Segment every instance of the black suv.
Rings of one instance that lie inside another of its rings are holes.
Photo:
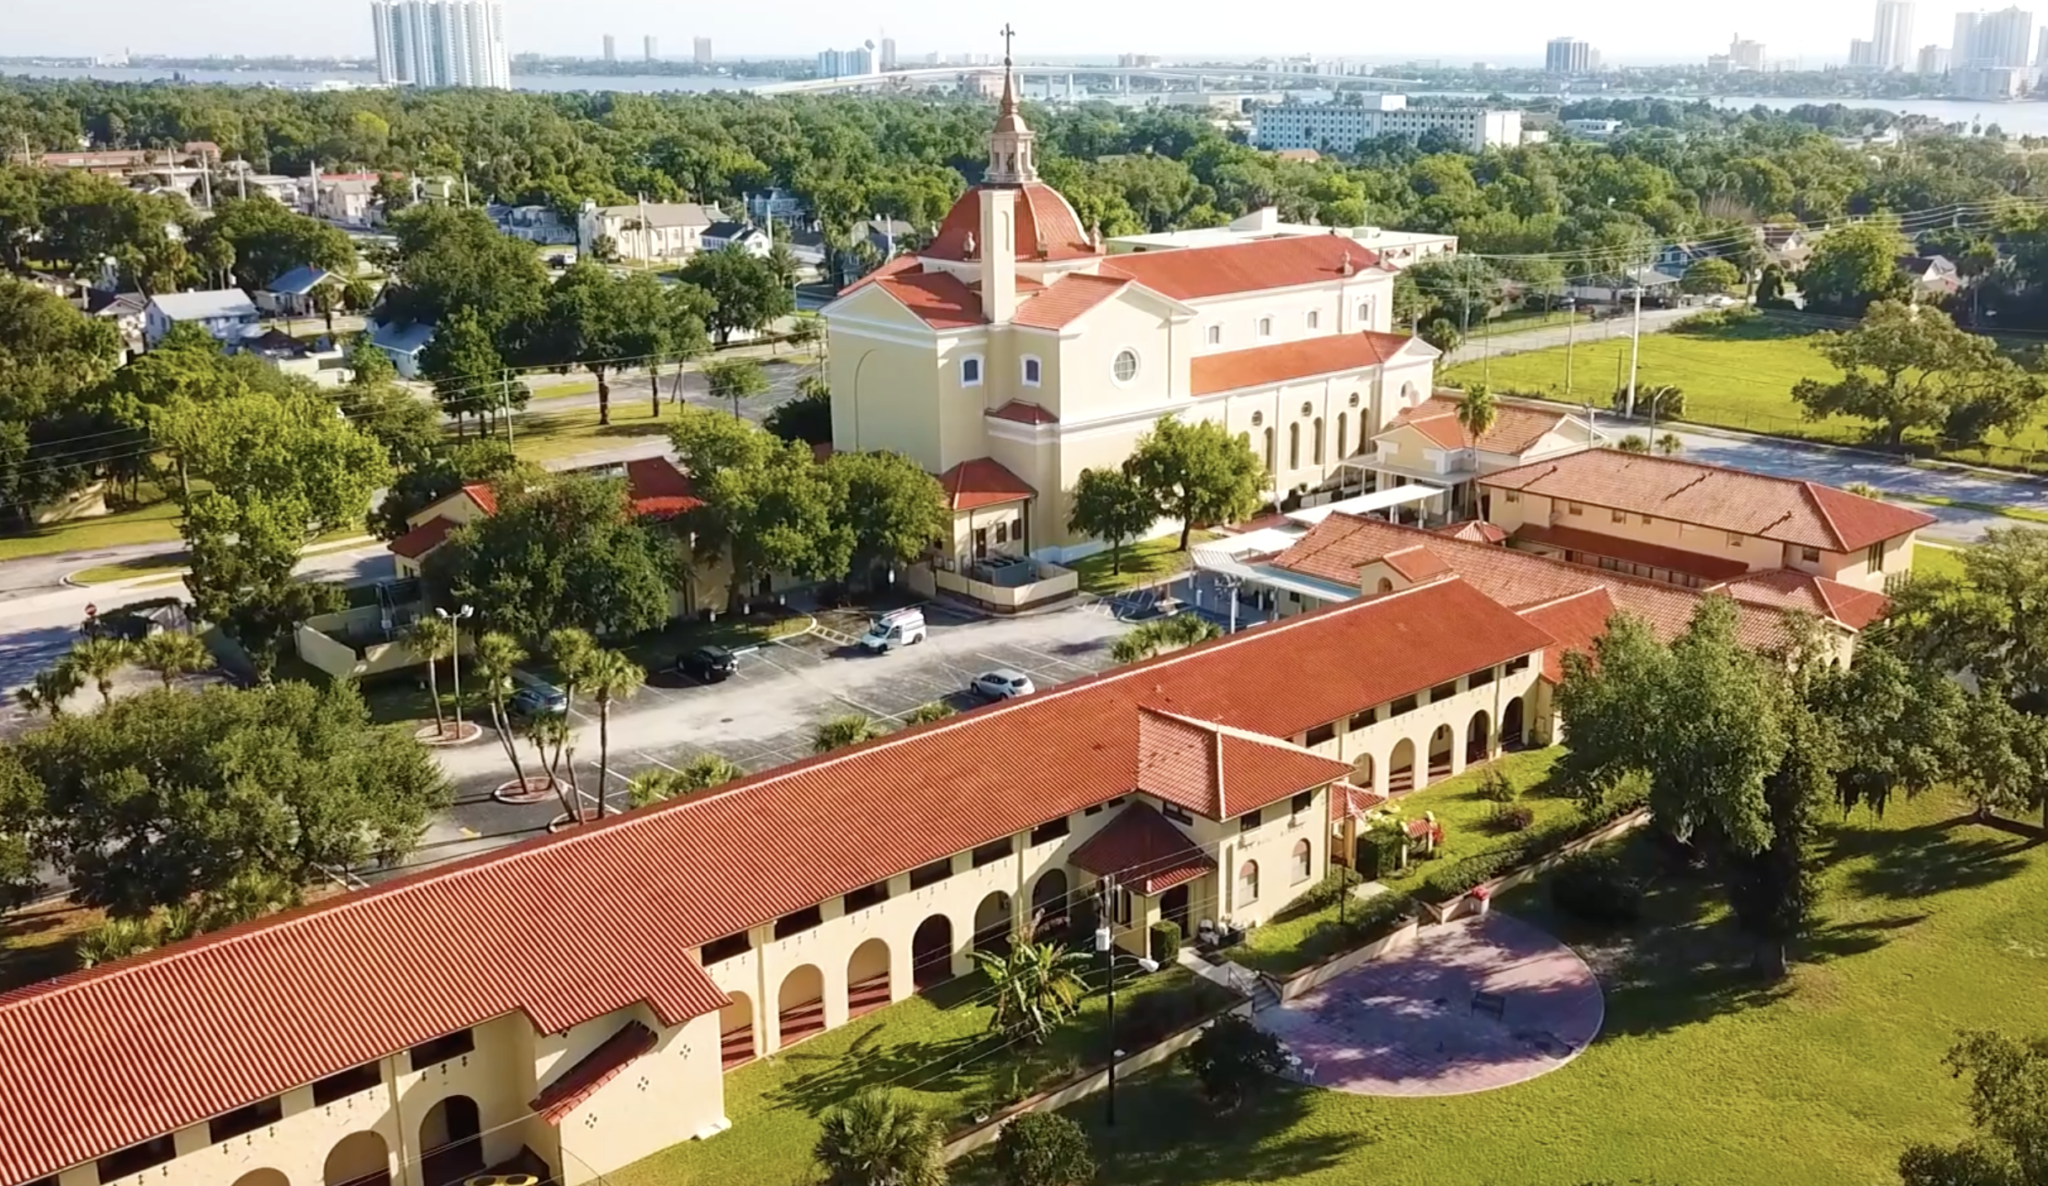
[[[677,660],[676,669],[681,674],[706,683],[719,682],[735,673],[737,668],[736,658],[730,651],[718,646],[702,646],[686,653]]]

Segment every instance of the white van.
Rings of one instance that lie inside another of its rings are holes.
[[[884,653],[896,646],[914,645],[925,639],[927,631],[924,615],[919,608],[907,608],[889,612],[875,619],[867,632],[860,640],[862,646],[870,651]]]

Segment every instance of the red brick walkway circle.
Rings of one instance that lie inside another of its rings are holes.
[[[1287,1005],[1261,1013],[1257,1021],[1298,1057],[1316,1085],[1365,1095],[1430,1096],[1469,1094],[1519,1083],[1564,1066],[1597,1036],[1605,1017],[1602,992],[1595,974],[1575,952],[1538,928],[1500,913],[1422,929],[1413,945],[1341,975]],[[1475,993],[1500,998],[1498,1019],[1484,1001],[1475,1007]]]

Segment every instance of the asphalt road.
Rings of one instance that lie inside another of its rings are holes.
[[[875,656],[842,641],[860,622],[859,615],[827,616],[820,623],[839,638],[816,633],[786,638],[740,656],[738,674],[710,687],[670,673],[658,673],[634,698],[612,711],[609,802],[615,809],[626,804],[626,782],[641,771],[678,768],[703,753],[716,753],[753,772],[808,758],[817,724],[856,712],[896,728],[908,712],[939,699],[965,711],[980,702],[965,691],[971,677],[995,667],[1024,670],[1040,690],[1105,670],[1110,642],[1128,628],[1100,607],[1078,605],[1050,613],[1006,618],[978,618],[941,606],[928,606],[929,638],[922,644]],[[439,863],[544,833],[549,820],[562,814],[558,801],[522,806],[497,803],[490,792],[514,777],[498,735],[487,730],[483,739],[460,748],[436,752],[456,791],[456,803],[434,827],[406,867]],[[585,803],[594,804],[600,779],[597,720],[579,705],[572,748]],[[530,746],[520,754],[533,772]]]
[[[1633,328],[1633,317],[1626,315],[1581,322],[1576,326],[1560,325],[1496,334],[1490,337],[1480,333],[1471,336],[1445,361],[1447,365],[1461,365],[1504,356],[1563,346],[1573,342],[1585,343],[1629,336]],[[1644,308],[1642,315],[1643,333],[1664,332],[1681,320],[1707,311],[1698,306],[1664,309]]]

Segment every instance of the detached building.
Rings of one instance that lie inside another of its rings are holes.
[[[718,207],[687,203],[648,203],[603,207],[586,200],[578,217],[577,234],[579,257],[591,257],[600,239],[609,239],[622,258],[647,261],[683,261],[701,249],[704,232],[722,218]]]
[[[143,338],[146,345],[153,348],[177,323],[199,324],[208,334],[232,349],[259,323],[259,310],[246,293],[237,288],[195,292],[160,294],[151,298],[144,313]]]
[[[1521,144],[1523,112],[1474,106],[1408,106],[1405,95],[1380,94],[1355,101],[1308,104],[1286,102],[1259,106],[1254,110],[1252,142],[1262,150],[1313,149],[1350,154],[1360,142],[1388,135],[1418,137],[1429,131],[1447,132],[1465,152],[1476,155],[1491,147],[1512,148]]]

